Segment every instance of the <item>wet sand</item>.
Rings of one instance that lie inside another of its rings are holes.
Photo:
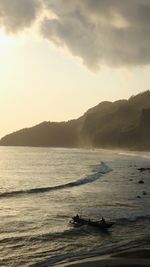
[[[67,263],[61,264],[63,265],[58,265],[58,267],[150,267],[150,248],[147,248],[143,249],[134,249],[129,251],[125,251],[120,253],[114,254],[116,253],[107,256],[95,257],[89,258],[79,261]]]

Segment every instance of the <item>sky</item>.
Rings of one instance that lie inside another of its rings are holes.
[[[79,0],[0,0],[0,121],[1,125],[0,130],[0,138],[7,134],[25,127],[30,127],[43,121],[65,121],[79,117],[90,108],[105,100],[112,101],[132,96],[149,89],[150,79],[150,33],[149,29],[150,21],[150,0]]]

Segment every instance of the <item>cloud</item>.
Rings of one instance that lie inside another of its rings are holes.
[[[62,0],[50,0],[52,1],[45,0],[48,9],[52,11],[56,17],[55,19],[47,18],[44,19],[41,26],[41,31],[43,36],[56,44],[60,46],[65,46],[70,50],[73,55],[80,57],[85,65],[92,69],[96,69],[104,64],[112,66],[117,66],[146,65],[150,63],[150,33],[149,29],[150,21],[150,0],[128,0],[124,1],[116,0],[68,0],[70,1]]]
[[[27,27],[31,26],[32,22],[34,22],[35,19],[40,8],[40,4],[39,0],[0,0],[0,26],[5,28],[6,31],[10,33],[15,33],[22,30]]]
[[[42,14],[48,14],[42,18],[39,22],[41,36],[60,47],[67,47],[71,54],[82,59],[83,63],[89,68],[93,70],[97,69],[102,65],[107,65],[115,67],[125,66],[148,65],[150,62],[150,32],[149,28],[150,22],[150,0],[127,0],[123,1],[119,0],[39,0],[0,0],[0,26],[5,28],[8,32],[15,33],[31,26],[38,16]]]

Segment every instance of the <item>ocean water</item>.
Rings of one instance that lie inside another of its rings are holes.
[[[146,167],[150,167],[150,153],[146,152],[130,152],[106,150],[67,149],[63,148],[40,148],[18,147],[0,147],[0,262],[0,266],[25,267],[33,266],[40,267],[53,266],[65,262],[72,261],[90,256],[101,255],[124,250],[130,248],[145,247],[150,245],[150,170],[141,171],[137,168]],[[70,218],[78,213],[85,217],[97,220],[101,219],[102,216],[115,223],[112,228],[104,232],[91,226],[73,227],[69,222]],[[138,183],[141,179],[143,183]]]

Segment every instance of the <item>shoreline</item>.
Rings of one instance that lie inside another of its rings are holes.
[[[147,248],[139,249],[134,249],[123,251],[124,252],[113,253],[109,255],[105,255],[93,257],[86,258],[81,260],[73,261],[66,263],[58,265],[54,265],[57,267],[149,267],[150,265],[150,247],[145,247]]]

